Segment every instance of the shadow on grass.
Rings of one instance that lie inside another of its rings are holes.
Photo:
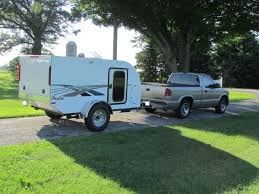
[[[100,135],[88,137],[72,138],[65,138],[57,140],[52,140],[51,143],[55,145],[67,155],[73,158],[79,164],[91,168],[100,176],[114,180],[123,187],[139,193],[213,193],[226,191],[235,188],[242,190],[243,186],[247,185],[256,178],[258,170],[256,167],[230,154],[189,138],[182,136],[177,130],[165,127],[147,129],[135,132],[123,132],[114,134]]]
[[[186,122],[183,126],[191,129],[195,129],[204,131],[208,131],[220,133],[228,135],[238,135],[245,136],[252,139],[259,140],[259,112],[255,112],[257,113],[248,113],[242,114],[238,116],[234,116],[222,118],[220,120],[205,120],[201,122]]]
[[[88,135],[92,135],[96,133],[94,133],[89,131],[86,127],[83,121],[84,120],[76,120],[61,119],[57,120],[53,119],[50,119],[50,123],[41,127],[41,129],[37,132],[37,136],[41,139],[54,139],[60,137],[68,137],[75,136]],[[136,129],[146,128],[147,126],[143,124],[132,122],[112,121],[104,132],[109,132],[107,133],[114,132],[118,132],[118,130],[122,131],[135,128]],[[95,134],[99,134],[98,132]]]

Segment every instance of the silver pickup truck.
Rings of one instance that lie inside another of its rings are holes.
[[[165,84],[146,82],[142,83],[142,104],[147,112],[153,112],[157,109],[169,110],[168,109],[176,111],[178,118],[185,118],[189,115],[191,108],[201,108],[214,107],[217,113],[224,113],[229,103],[229,93],[227,90],[220,87],[220,84],[216,83],[210,76],[205,74],[185,73],[172,73],[169,78],[167,84]]]

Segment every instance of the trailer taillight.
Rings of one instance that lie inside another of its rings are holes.
[[[22,65],[18,64],[18,78],[19,82],[21,78],[21,66]]]
[[[172,90],[171,90],[167,88],[166,88],[165,92],[165,96],[172,96]]]
[[[51,65],[49,68],[48,82],[49,85],[51,85]]]

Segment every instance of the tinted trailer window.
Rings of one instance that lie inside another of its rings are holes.
[[[124,101],[125,97],[125,72],[123,71],[117,71],[114,73],[113,84],[113,101],[115,102],[119,102]]]

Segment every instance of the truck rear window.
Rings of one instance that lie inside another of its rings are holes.
[[[200,87],[200,83],[199,78],[197,75],[185,74],[174,74],[170,77],[169,81],[170,85],[171,83],[173,87]]]

